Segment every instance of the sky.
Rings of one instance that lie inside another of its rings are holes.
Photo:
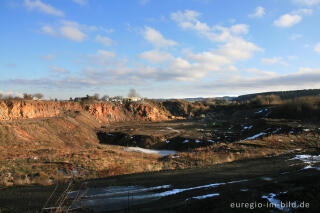
[[[24,93],[43,93],[46,98],[56,98],[65,99],[94,94],[114,96],[118,95],[126,96],[130,88],[135,88],[141,96],[152,98],[172,98],[232,96],[251,93],[270,91],[320,88],[320,0],[104,0],[0,0],[0,93],[7,95],[20,95]]]

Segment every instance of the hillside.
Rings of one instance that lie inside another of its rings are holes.
[[[279,96],[281,100],[286,100],[291,99],[308,96],[319,96],[320,94],[320,89],[310,89],[306,90],[302,90],[284,91],[278,91],[259,93],[242,95],[235,98],[232,100],[235,100],[239,102],[243,102],[251,100],[257,97],[258,96],[267,96],[274,95]]]

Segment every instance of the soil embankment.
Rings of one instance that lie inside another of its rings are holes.
[[[108,102],[100,102],[83,104],[78,102],[64,101],[54,102],[56,101],[42,101],[14,100],[12,101],[8,100],[6,101],[0,101],[0,120],[28,119],[33,118],[40,118],[55,117],[67,112],[79,112],[83,111],[88,113],[100,121],[111,122],[137,120],[143,120],[152,121],[167,120],[169,115],[166,111],[150,103],[145,102],[137,103],[139,102],[124,103],[124,104]]]

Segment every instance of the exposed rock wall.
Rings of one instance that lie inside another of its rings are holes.
[[[70,111],[81,111],[82,109],[81,104],[74,102],[64,102],[42,101],[27,101],[21,100],[23,101],[0,101],[0,120],[8,120],[19,119],[34,118],[53,117],[58,115],[63,112]]]
[[[26,119],[31,118],[35,118],[54,117],[59,115],[62,113],[70,111],[86,111],[97,119],[104,122],[128,121],[133,120],[146,120],[153,121],[166,120],[168,119],[168,115],[166,111],[160,109],[156,106],[152,105],[148,103],[128,103],[124,104],[105,102],[87,104],[82,107],[80,103],[76,102],[60,101],[62,102],[44,101],[26,101],[23,100],[19,101],[0,101],[0,120]]]

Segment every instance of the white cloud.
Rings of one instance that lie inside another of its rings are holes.
[[[83,42],[87,35],[80,31],[81,30],[73,26],[63,26],[61,27],[60,28],[60,32],[62,36],[70,40],[78,42]]]
[[[60,21],[61,25],[66,26],[70,26],[74,28],[78,28],[79,30],[88,31],[88,32],[91,31],[95,31],[100,30],[101,27],[98,27],[93,25],[89,25],[79,24],[78,22],[66,20],[62,20]],[[103,30],[102,28],[101,30]]]
[[[95,54],[91,54],[83,55],[81,59],[80,59],[75,62],[83,63],[96,64],[101,66],[104,67],[108,65],[115,64],[115,58],[116,54],[114,52],[110,51],[102,50],[98,50]]]
[[[239,25],[234,25],[230,27],[230,31],[235,34],[247,34],[249,31],[249,26],[245,24],[237,24]]]
[[[296,73],[293,74],[296,75],[308,73],[310,74],[311,73],[315,73],[320,74],[320,69],[316,69],[307,67],[300,67]]]
[[[214,67],[219,67],[223,65],[231,64],[234,62],[227,57],[226,56],[217,54],[213,52],[202,52],[200,53],[195,54],[193,53],[189,53],[187,57],[188,57],[188,59],[195,61],[200,64],[205,64],[210,65]]]
[[[72,0],[73,2],[78,4],[82,6],[86,5],[88,3],[87,0]]]
[[[114,41],[108,37],[104,36],[102,36],[98,34],[95,39],[95,41],[101,43],[107,47],[108,47],[114,44]]]
[[[43,25],[40,30],[41,33],[47,34],[53,36],[59,37],[63,37],[73,41],[80,42],[84,41],[88,36],[87,35],[88,33],[95,32],[111,33],[115,30],[111,29],[108,29],[101,26],[89,25],[81,24],[77,22],[68,20],[60,20],[60,21],[54,24],[53,26],[49,25]],[[98,42],[102,43],[107,46],[111,46],[109,45],[116,43],[110,39],[107,38],[109,37],[104,37],[98,34],[95,39]]]
[[[151,43],[156,47],[166,47],[176,45],[178,44],[176,42],[172,40],[168,40],[164,38],[160,32],[150,27],[145,27],[144,36],[145,39]]]
[[[235,37],[227,42],[223,45],[219,45],[219,49],[217,52],[225,56],[234,60],[245,60],[251,58],[254,52],[260,51],[264,51],[263,50],[254,44],[245,40],[241,38],[237,38]]]
[[[302,17],[298,15],[284,14],[286,15],[283,15],[278,19],[274,21],[274,25],[278,27],[282,27],[285,28],[290,27],[298,23],[302,20]]]
[[[95,31],[98,30],[98,27],[94,26],[82,25],[76,22],[66,20],[62,20],[58,23],[53,26],[47,25],[42,26],[40,30],[40,32],[46,34],[57,37],[63,37],[70,40],[77,42],[82,42],[88,37],[86,33],[85,32]]]
[[[46,25],[42,27],[40,31],[42,33],[47,34],[53,36],[57,36],[57,32],[50,26]]]
[[[286,66],[288,66],[288,63],[284,61],[282,57],[274,57],[272,58],[265,58],[261,59],[261,62],[264,64],[271,65],[276,64],[280,64]]]
[[[257,7],[254,13],[249,15],[250,18],[259,18],[263,17],[266,13],[265,14],[265,9],[263,7],[259,6],[260,7]]]
[[[0,94],[6,97],[8,96],[17,97],[23,97],[23,94],[18,92],[10,91],[1,91],[0,89]]]
[[[152,50],[150,51],[144,52],[139,55],[139,58],[146,60],[152,63],[163,63],[168,61],[174,58],[169,53],[158,51],[160,50]]]
[[[311,6],[316,5],[320,3],[320,0],[293,0],[293,2],[306,5],[309,6]]]
[[[300,34],[293,34],[288,38],[291,40],[295,40],[300,38],[303,36]]]
[[[180,27],[184,29],[191,29],[199,31],[206,31],[210,30],[210,27],[205,23],[200,22],[198,19],[201,15],[199,12],[191,10],[186,10],[183,12],[179,11],[171,14],[171,19],[177,22]]]
[[[225,73],[236,72],[237,68],[233,65],[238,61],[249,59],[255,51],[262,51],[257,46],[240,38],[234,38],[223,45],[219,45],[217,49],[209,51],[194,53],[190,51],[184,51],[185,55],[185,58],[181,57],[175,57],[175,58],[168,53],[154,50],[140,54],[140,58],[144,58],[152,63],[158,63],[169,62],[164,66],[162,65],[158,67],[142,66],[138,66],[137,71],[130,71],[131,75],[137,78],[150,79],[158,81],[170,80],[181,81],[194,81],[205,77],[213,73]]]
[[[66,69],[54,66],[50,66],[49,69],[50,67],[50,72],[57,73],[65,74],[70,72]]]
[[[48,15],[53,15],[63,17],[64,15],[65,14],[61,11],[48,4],[43,3],[41,0],[33,0],[35,1],[29,0],[24,0],[25,6],[30,10],[36,9],[37,10],[43,13],[50,14]]]
[[[270,74],[262,75],[261,74],[254,77],[250,77],[236,76],[232,78],[226,79],[226,77],[223,81],[219,80],[212,82],[209,84],[202,84],[201,87],[207,90],[224,91],[229,91],[231,88],[238,93],[243,92],[241,93],[258,92],[272,91],[283,90],[290,90],[312,88],[320,88],[320,69],[305,68],[301,68],[296,72],[284,75],[274,75]],[[245,70],[248,71],[256,71],[254,70]],[[257,69],[256,72],[260,72]]]
[[[217,25],[213,27],[209,27],[207,24],[200,21],[198,19],[201,15],[199,12],[191,10],[186,10],[183,12],[179,11],[171,14],[171,19],[175,21],[181,29],[186,29],[193,30],[197,32],[201,35],[206,37],[210,40],[216,42],[225,42],[229,40],[232,40],[241,34],[247,34],[249,30],[249,26],[245,24],[239,24],[228,27],[224,27],[220,25]]]
[[[255,68],[248,68],[244,70],[244,72],[254,74],[259,76],[264,75],[262,76],[273,77],[277,75],[277,73],[268,71],[266,71]]]
[[[312,15],[313,14],[313,10],[311,9],[306,8],[302,8],[300,9],[299,9],[295,11],[292,12],[292,14],[301,15]]]
[[[320,53],[320,42],[318,43],[314,46],[314,51],[318,53],[319,55]]]

